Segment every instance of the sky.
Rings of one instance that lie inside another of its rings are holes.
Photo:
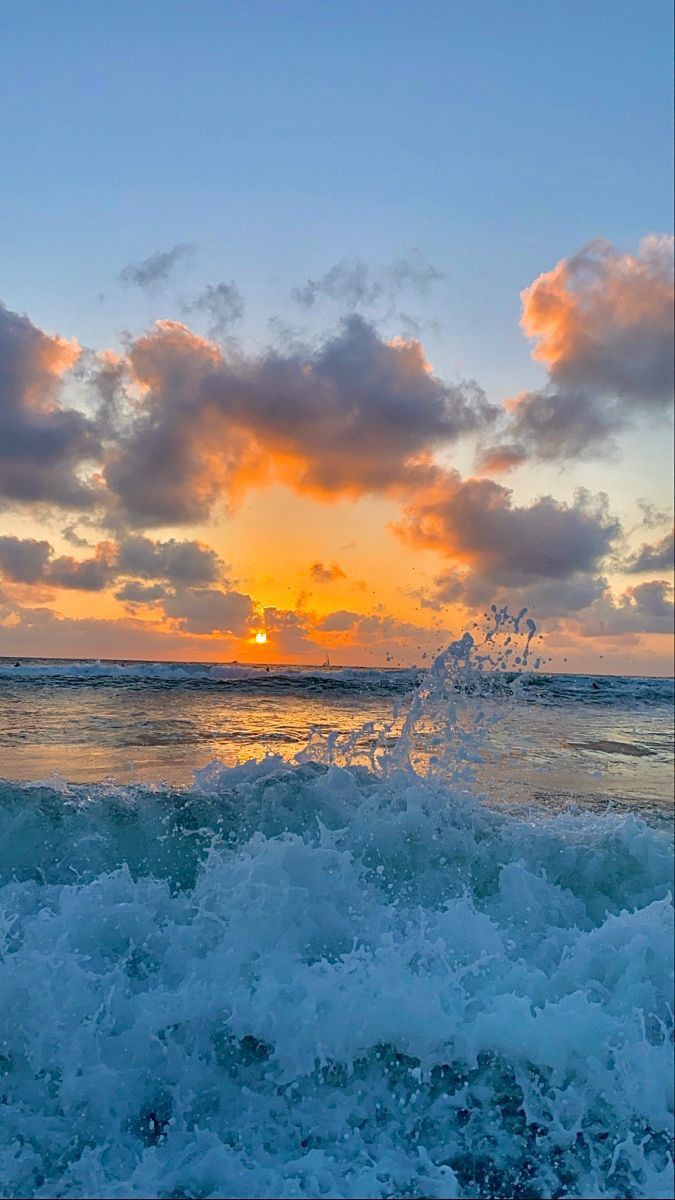
[[[669,2],[422,0],[418,3],[203,0],[105,4],[24,2],[0,11],[3,188],[0,195],[0,654],[263,662],[420,663],[495,605],[533,614],[553,669],[662,675],[672,673],[672,26]]]

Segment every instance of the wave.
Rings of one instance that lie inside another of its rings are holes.
[[[466,679],[469,651],[464,640],[438,661],[413,698],[398,742],[361,763],[350,759],[349,742],[329,737],[290,763],[278,757],[227,767],[217,761],[197,773],[191,788],[0,784],[0,1014],[0,1175],[5,1196],[64,1197],[668,1197],[672,1195],[672,853],[667,833],[631,815],[495,810],[472,794],[469,768],[487,732],[480,698],[456,697],[457,669]],[[411,747],[421,726],[431,721],[443,771],[416,772]]]
[[[47,683],[159,684],[163,686],[196,687],[227,685],[266,688],[291,687],[295,690],[319,687],[323,689],[340,688],[407,693],[419,684],[424,672],[418,668],[387,669],[287,666],[264,666],[233,664],[206,664],[192,663],[52,660],[13,662],[9,660],[0,661],[0,679],[14,682]]]
[[[537,702],[572,705],[579,704],[632,709],[658,706],[672,708],[674,692],[674,682],[672,678],[562,674],[550,675],[532,672],[520,678],[519,686],[526,699],[531,693]]]
[[[401,771],[384,778],[362,769],[269,761],[230,768],[213,763],[187,792],[132,788],[3,787],[2,900],[5,915],[0,990],[3,1019],[1,1168],[5,1196],[620,1196],[670,1196],[670,1064],[671,855],[667,837],[633,816],[566,815],[549,819],[502,814]]]
[[[422,668],[313,667],[309,666],[224,664],[88,660],[25,660],[16,664],[10,659],[0,660],[0,679],[5,682],[65,686],[142,686],[197,690],[227,688],[258,691],[355,692],[405,696],[419,686],[426,674]],[[626,709],[660,707],[672,707],[674,692],[673,679],[656,678],[549,674],[538,671],[516,672],[502,669],[490,678],[490,690],[494,693],[498,686],[524,703],[571,706],[579,704]],[[483,686],[484,680],[474,681],[473,686]]]

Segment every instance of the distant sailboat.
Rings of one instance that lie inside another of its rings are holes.
[[[329,657],[327,652],[326,651],[325,660],[323,664],[323,667],[330,667],[330,662]]]

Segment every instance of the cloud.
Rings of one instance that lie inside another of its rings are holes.
[[[163,609],[167,616],[175,620],[180,631],[195,634],[229,634],[240,638],[247,633],[255,617],[255,608],[250,596],[233,591],[227,591],[217,588],[200,588],[191,587],[177,589],[175,594],[163,600]]]
[[[146,584],[138,580],[130,580],[121,587],[115,594],[116,599],[132,604],[155,604],[171,596],[163,584]]]
[[[293,290],[292,297],[301,306],[308,309],[324,298],[340,303],[350,310],[372,306],[381,300],[392,301],[399,292],[406,290],[425,295],[434,284],[444,278],[444,273],[425,261],[419,251],[412,250],[380,270],[373,269],[361,260],[343,261],[333,266],[322,276],[317,279],[309,279],[301,286]]]
[[[89,559],[78,561],[69,556],[53,557],[53,547],[45,540],[23,539],[12,536],[2,536],[0,540],[0,570],[5,578],[14,582],[31,585],[40,584],[59,588],[89,591],[101,591],[109,585],[114,577],[115,547],[110,543],[104,542],[97,545],[95,555]]]
[[[210,638],[192,635],[154,625],[134,617],[116,620],[89,618],[69,619],[48,608],[31,608],[0,605],[0,618],[10,616],[11,623],[5,626],[0,622],[0,653],[15,657],[52,655],[56,646],[61,656],[75,658],[154,658],[184,661],[199,660],[209,661],[238,653],[239,643],[236,639],[216,635]]]
[[[547,496],[518,505],[509,490],[490,478],[466,479],[434,465],[434,453],[447,451],[463,435],[483,435],[495,425],[496,411],[476,384],[448,385],[434,373],[417,339],[387,339],[363,316],[351,315],[333,333],[308,345],[282,336],[274,348],[244,354],[232,340],[222,347],[177,322],[163,321],[130,343],[123,354],[82,355],[76,342],[45,333],[24,317],[0,308],[0,493],[11,502],[51,504],[89,512],[64,525],[63,536],[82,558],[57,553],[46,539],[0,538],[0,566],[11,594],[26,595],[8,584],[98,592],[110,588],[123,604],[155,606],[147,616],[169,622],[177,638],[244,638],[263,620],[251,597],[235,592],[217,552],[195,540],[155,539],[140,530],[204,520],[217,504],[235,506],[247,490],[274,480],[321,499],[383,494],[406,505],[398,531],[416,546],[429,546],[447,558],[447,567],[420,603],[429,610],[448,603],[471,609],[493,600],[518,598],[556,621],[580,617],[586,624],[639,636],[640,623],[663,628],[670,598],[660,578],[612,597],[603,574],[607,563],[632,575],[666,573],[672,553],[672,533],[661,538],[663,513],[644,505],[644,544],[622,562],[609,556],[621,533],[605,502],[582,492],[568,505]],[[597,244],[538,279],[524,295],[524,322],[550,375],[547,386],[512,400],[495,444],[484,448],[495,471],[529,459],[596,453],[638,414],[663,413],[662,352],[668,334],[662,312],[666,257],[662,243],[652,239],[634,259]],[[316,656],[318,635],[332,646],[363,648],[419,637],[416,625],[341,610],[315,625],[316,614],[269,609],[270,644],[289,656]],[[204,288],[193,308],[226,323],[236,317],[236,285],[223,283]],[[384,276],[372,271],[342,284],[362,288],[361,308],[386,298]],[[307,557],[309,575],[317,585],[347,578],[340,565]],[[84,378],[96,384],[97,408],[88,395],[86,413],[68,405],[66,386],[81,395]],[[91,547],[82,535],[89,527],[114,529],[116,540]]]
[[[641,526],[650,529],[669,524],[672,520],[672,508],[668,509],[660,509],[655,505],[643,499],[637,499],[636,504],[642,515]]]
[[[115,594],[118,600],[133,605],[161,605],[164,615],[172,621],[177,632],[199,635],[224,634],[239,637],[245,636],[257,614],[251,597],[225,587],[204,586],[221,577],[224,565],[212,549],[194,541],[153,541],[145,537],[131,537],[120,543],[103,542],[98,545],[93,557],[79,561],[67,556],[56,556],[48,541],[4,536],[0,540],[0,574],[13,583],[100,592],[127,575],[141,576],[126,580]]]
[[[475,465],[480,474],[500,474],[508,472],[526,462],[528,458],[528,452],[523,444],[511,441],[494,444],[479,443],[475,459]]]
[[[184,260],[193,254],[195,248],[193,244],[182,243],[174,245],[170,250],[156,252],[137,263],[132,263],[123,268],[118,277],[123,283],[144,289],[152,287],[167,281],[180,261]]]
[[[195,589],[204,595],[185,593],[174,600],[175,615],[169,624],[139,618],[134,612],[121,619],[67,618],[46,607],[31,607],[9,602],[0,595],[0,653],[17,657],[50,655],[56,645],[63,657],[155,658],[179,661],[211,661],[231,657],[259,658],[258,651],[251,651],[248,598],[212,589]],[[266,654],[297,661],[302,658],[317,661],[325,650],[310,638],[305,614],[269,608],[263,614],[253,611],[253,628],[259,629],[264,622],[270,640]],[[238,632],[223,632],[224,627],[231,627]],[[159,595],[152,602],[163,600]]]
[[[521,586],[505,586],[477,572],[462,572],[451,570],[437,577],[433,589],[427,596],[419,596],[421,607],[437,611],[456,604],[470,611],[492,604],[515,611],[524,606],[548,638],[555,632],[558,647],[559,636],[613,638],[638,640],[643,635],[673,633],[673,586],[662,580],[649,581],[615,595],[603,575],[592,572],[577,572],[565,579],[540,579]]]
[[[315,627],[318,631],[325,632],[346,632],[352,630],[359,618],[359,614],[348,610],[337,610],[318,621]]]
[[[616,601],[608,592],[585,615],[579,631],[584,637],[602,637],[635,633],[659,633],[672,634],[675,614],[672,583],[661,580],[652,580],[627,589]]]
[[[389,614],[365,614],[347,610],[338,610],[317,620],[316,615],[300,611],[282,611],[269,607],[264,614],[264,624],[271,650],[300,658],[324,653],[326,647],[348,653],[376,654],[383,661],[392,661],[393,653],[419,659],[439,647],[439,631],[400,620]]]
[[[214,337],[221,337],[227,334],[232,326],[242,317],[244,310],[244,303],[242,295],[234,282],[221,282],[215,285],[208,285],[188,304],[184,305],[184,311],[188,313],[193,312],[204,313],[209,319],[208,333]]]
[[[197,586],[212,583],[223,577],[224,565],[214,550],[196,541],[154,541],[144,536],[132,536],[118,543],[101,541],[96,548],[94,556],[83,560],[76,560],[69,556],[56,556],[49,541],[3,535],[0,539],[0,570],[5,578],[17,583],[43,585],[60,588],[100,591],[110,586],[120,577],[132,575],[147,580],[160,580],[174,587]],[[137,587],[134,598],[129,591],[117,598],[142,600]]]
[[[0,537],[0,570],[5,578],[20,583],[31,584],[42,580],[52,551],[50,544],[46,540],[22,539],[12,535]]]
[[[325,584],[331,583],[338,579],[346,579],[346,574],[336,562],[329,566],[324,565],[321,561],[315,561],[310,568],[309,573],[313,580],[318,583]]]
[[[76,341],[45,333],[24,316],[12,312],[0,304],[0,496],[10,501],[27,503],[46,502],[64,507],[81,508],[91,504],[94,493],[91,486],[81,475],[83,467],[100,453],[100,439],[95,424],[78,411],[60,404],[61,379],[77,362],[81,351]]]
[[[217,499],[236,497],[244,488],[277,476],[298,489],[326,496],[383,491],[400,484],[436,446],[449,445],[462,435],[485,427],[496,414],[477,385],[449,386],[433,374],[417,341],[385,342],[368,322],[354,315],[342,322],[339,332],[312,351],[270,350],[260,356],[224,355],[216,346],[176,322],[162,322],[129,348],[129,363],[139,394],[129,420],[111,452],[105,471],[107,485],[117,500],[118,518],[139,526],[195,522],[205,518]]]
[[[637,255],[622,254],[606,241],[597,240],[543,274],[521,293],[523,304],[521,324],[526,335],[534,340],[533,358],[545,365],[550,379],[543,389],[522,393],[508,404],[500,442],[479,449],[479,462],[484,469],[508,468],[531,456],[547,460],[611,452],[616,434],[633,423],[639,415],[663,416],[671,409],[673,381],[673,238],[653,235],[642,240]]]
[[[662,406],[669,401],[672,388],[673,303],[673,238],[652,236],[642,240],[638,255],[621,254],[606,241],[596,240],[571,259],[560,261],[552,271],[543,274],[522,294],[523,308],[521,324],[527,336],[537,341],[533,356],[545,364],[554,383],[575,387],[590,387],[604,394],[613,394],[642,406]]]
[[[435,577],[432,590],[418,589],[411,593],[419,602],[422,608],[434,611],[440,611],[447,605],[466,603],[468,573],[464,573],[451,569]]]
[[[595,571],[578,571],[563,579],[545,578],[505,585],[479,571],[460,572],[451,570],[436,577],[432,592],[419,597],[422,608],[440,611],[447,605],[458,605],[470,609],[496,604],[500,608],[505,606],[511,611],[517,611],[524,605],[535,619],[545,621],[548,633],[564,618],[574,615],[588,608],[607,591],[607,580]]]
[[[87,539],[81,536],[77,531],[77,521],[72,521],[61,530],[62,538],[77,548],[92,548],[92,543]]]
[[[341,649],[360,656],[374,656],[376,660],[397,664],[419,662],[436,654],[451,637],[450,631],[437,625],[431,628],[397,618],[387,613],[364,614],[346,610],[339,610],[324,617],[314,625],[314,632],[328,636],[330,649]]]
[[[114,547],[111,543],[100,543],[93,557],[82,561],[76,560],[69,556],[61,556],[54,559],[48,566],[46,581],[53,586],[66,589],[76,589],[95,592],[101,591],[108,587],[112,581],[115,572]]]
[[[491,480],[474,478],[463,480],[456,471],[447,472],[438,470],[434,485],[415,496],[405,508],[403,521],[396,527],[397,532],[414,545],[432,548],[472,569],[485,579],[502,586],[519,586],[541,579],[568,579],[579,573],[594,571],[620,533],[620,525],[609,516],[606,496],[593,497],[583,489],[578,490],[572,505],[559,502],[548,494],[527,505],[514,505],[511,490]]]
[[[629,573],[633,574],[657,571],[673,571],[675,537],[675,531],[672,530],[655,543],[643,543],[639,551],[628,559],[624,569]]]
[[[139,535],[127,537],[120,543],[117,564],[119,573],[139,576],[145,579],[163,579],[175,585],[202,585],[217,581],[222,575],[224,565],[214,550],[196,541],[172,539],[162,542]]]
[[[510,470],[532,458],[548,461],[583,458],[588,456],[613,457],[616,452],[615,436],[626,424],[626,415],[612,399],[593,397],[582,391],[561,392],[558,388],[520,393],[512,403],[507,420],[507,440],[493,445],[480,445],[477,456],[477,465],[482,472],[502,472]]]
[[[152,332],[131,344],[128,363],[133,385],[141,389],[140,400],[132,406],[115,442],[111,444],[104,475],[113,501],[112,518],[137,526],[195,523],[205,518],[219,497],[228,498],[246,466],[260,457],[252,452],[249,435],[233,426],[228,430],[220,408],[218,392],[211,397],[218,384],[218,372],[223,361],[217,346],[175,322],[159,322]]]
[[[273,606],[265,609],[262,623],[266,632],[270,648],[273,654],[289,655],[298,659],[322,653],[322,647],[312,638],[309,628],[309,618],[303,611],[281,610]]]

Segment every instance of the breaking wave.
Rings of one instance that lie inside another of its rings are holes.
[[[463,639],[438,660],[408,706],[397,742],[375,735],[366,757],[340,738],[315,738],[294,764],[277,757],[229,768],[214,762],[187,788],[1,784],[0,901],[0,1177],[5,1197],[672,1197],[671,849],[667,833],[632,815],[494,809],[475,794],[472,772],[491,727],[476,680],[503,657],[506,638],[523,641],[518,628],[502,625],[499,655]],[[421,768],[414,747],[432,742]]]
[[[406,696],[423,682],[427,672],[418,667],[401,668],[329,667],[308,666],[188,663],[138,661],[33,659],[17,661],[0,658],[0,680],[14,684],[70,686],[133,687],[139,685],[164,689],[215,690],[232,688],[243,691],[311,693],[350,692]],[[585,704],[633,709],[673,704],[673,679],[659,678],[548,674],[541,670],[513,672],[506,663],[500,674],[500,683],[507,695],[516,683],[520,701],[542,704]]]

